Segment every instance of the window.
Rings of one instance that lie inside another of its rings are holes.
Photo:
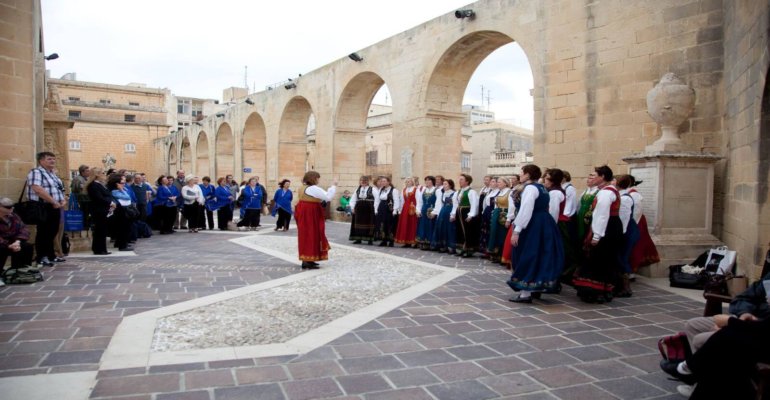
[[[99,102],[101,104],[111,104],[111,101],[108,99],[100,99]]]
[[[134,106],[138,107],[140,104],[137,102],[131,102],[130,100],[129,105],[130,106]]]
[[[70,101],[79,101],[81,100],[80,97],[73,96],[69,96],[68,99]]]
[[[124,121],[127,122],[132,122],[130,123],[136,122],[136,115],[129,114],[125,114],[124,117]]]
[[[189,115],[191,110],[191,101],[189,100],[178,100],[177,113],[180,114],[184,114]]]
[[[368,151],[366,154],[366,165],[369,166],[377,166],[378,152],[377,150],[372,150],[374,151]]]
[[[463,171],[470,171],[471,167],[471,154],[465,153],[464,152],[461,156],[461,167]]]
[[[81,142],[78,140],[70,140],[69,143],[69,150],[74,151],[80,151],[81,149]]]
[[[135,144],[131,143],[126,143],[124,146],[124,152],[129,153],[135,153],[136,151],[136,149]]]
[[[81,117],[81,111],[71,110],[69,111],[68,112],[68,118],[71,119],[80,119]]]

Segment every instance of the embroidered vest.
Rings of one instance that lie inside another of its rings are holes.
[[[611,186],[608,186],[601,189],[602,190],[608,190],[614,193],[617,199],[610,205],[610,216],[619,216],[619,212],[621,203],[619,193],[617,189]],[[598,199],[597,195],[592,202],[591,210],[594,210],[596,206]]]

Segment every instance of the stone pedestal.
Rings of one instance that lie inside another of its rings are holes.
[[[712,219],[714,184],[714,163],[722,158],[718,155],[683,151],[679,152],[647,151],[622,159],[629,164],[629,173],[643,183],[636,188],[644,196],[643,209],[648,223],[648,227],[662,260],[657,264],[643,268],[640,274],[653,277],[663,277],[668,275],[668,266],[674,264],[684,264],[689,263],[705,250],[722,244],[712,233]]]

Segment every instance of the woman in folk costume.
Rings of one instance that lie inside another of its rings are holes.
[[[508,213],[506,223],[506,227],[508,230],[503,245],[500,263],[508,267],[508,269],[512,269],[512,258],[513,247],[510,243],[514,228],[513,223],[514,220],[521,203],[521,196],[524,186],[521,181],[520,175],[514,174],[511,179],[511,191],[509,192]]]
[[[511,238],[511,244],[515,249],[513,256],[514,271],[510,279],[507,283],[513,290],[519,292],[518,296],[510,298],[510,302],[523,303],[531,303],[533,297],[538,298],[541,293],[560,293],[560,285],[558,279],[563,268],[564,259],[563,248],[559,231],[551,212],[551,198],[548,191],[540,183],[535,183],[541,176],[541,171],[538,166],[531,164],[522,167],[522,180],[526,182],[521,197],[521,204],[514,222],[514,231]]]
[[[359,181],[360,185],[351,198],[349,205],[352,212],[352,219],[349,240],[354,241],[354,244],[361,244],[362,241],[367,241],[370,246],[372,244],[375,236],[375,213],[374,202],[377,189],[369,185],[369,176],[362,176]]]
[[[569,200],[569,196],[563,186],[564,174],[562,170],[554,168],[555,169],[549,169],[545,176],[545,185],[551,196],[551,206],[550,211],[559,229],[564,250],[565,260],[565,264],[559,281],[566,284],[571,284],[571,280],[576,267],[577,253],[582,247],[575,246],[570,231],[570,218],[565,215]]]
[[[224,231],[228,230],[228,222],[232,219],[233,209],[233,204],[235,200],[235,197],[230,189],[230,185],[224,177],[220,177],[217,181],[217,187],[215,191],[216,202],[218,207],[217,210],[218,228]]]
[[[571,175],[568,171],[562,170],[563,176],[563,180],[561,186],[565,195],[565,206],[559,221],[559,227],[562,233],[563,241],[565,249],[565,266],[561,279],[562,283],[571,284],[571,279],[581,259],[582,238],[578,236],[578,230],[577,213],[579,205],[576,190],[571,181]]]
[[[642,181],[635,181],[635,177],[631,176],[632,183],[628,193],[634,200],[634,209],[633,218],[637,224],[640,233],[639,240],[633,248],[630,258],[630,263],[632,271],[631,277],[632,281],[635,273],[642,267],[660,262],[660,258],[656,247],[651,238],[648,228],[648,224],[642,208],[643,200],[643,196],[634,188],[642,183]]]
[[[593,182],[597,179],[594,172],[586,178],[586,188],[581,195],[579,199],[579,203],[576,215],[577,229],[577,235],[575,239],[577,244],[582,247],[585,236],[590,226],[590,222],[586,222],[590,220],[590,211],[596,195],[599,189]]]
[[[491,213],[494,208],[494,204],[490,202],[491,198],[495,196],[498,191],[497,186],[497,178],[486,174],[483,179],[483,187],[478,191],[479,197],[479,246],[478,251],[486,255],[487,255],[487,246],[489,235]]]
[[[336,180],[326,192],[319,186],[320,174],[315,171],[307,171],[303,178],[303,186],[300,191],[298,203],[295,210],[295,217],[297,225],[299,258],[302,262],[302,269],[319,269],[317,261],[327,260],[330,247],[325,234],[325,207],[333,198],[336,191]]]
[[[597,192],[589,213],[590,223],[585,240],[585,247],[587,254],[586,260],[577,270],[573,279],[573,284],[577,291],[579,297],[586,302],[595,302],[602,303],[606,301],[611,301],[615,285],[622,270],[620,260],[623,243],[623,227],[619,215],[621,200],[619,192],[611,183],[613,176],[612,170],[607,165],[595,168],[595,172],[589,175],[592,184],[598,188]]]
[[[441,206],[439,210],[433,209],[436,221],[434,235],[431,242],[431,248],[441,253],[446,252],[454,255],[456,248],[456,228],[452,218],[456,207],[454,199],[456,196],[454,180],[448,179],[444,181],[441,193],[441,199],[437,199],[436,204]]]
[[[419,189],[416,196],[416,207],[418,219],[418,223],[415,241],[419,246],[421,250],[426,250],[430,249],[430,243],[433,236],[435,220],[432,214],[436,199],[436,189],[435,184],[436,178],[432,176],[427,176],[424,181],[424,185]]]
[[[499,263],[501,259],[501,255],[505,242],[505,238],[508,230],[506,227],[509,205],[509,197],[510,191],[509,184],[509,180],[500,176],[496,181],[498,190],[495,197],[489,198],[493,209],[490,219],[490,228],[487,249],[487,253],[493,262]]]
[[[413,178],[407,178],[405,182],[405,187],[402,192],[402,205],[400,214],[398,220],[395,238],[395,242],[401,244],[406,248],[416,244],[416,234],[418,222],[417,199],[417,195],[418,191]]]
[[[470,187],[472,180],[472,176],[465,174],[461,174],[458,180],[460,188],[455,199],[457,211],[452,216],[451,220],[456,223],[457,231],[457,247],[459,251],[458,255],[465,257],[470,257],[478,249],[479,235],[479,220],[478,216],[479,206],[479,201],[477,192]]]
[[[291,181],[287,179],[283,179],[279,184],[279,187],[274,194],[273,201],[275,206],[271,213],[274,218],[277,213],[278,217],[276,224],[275,231],[281,230],[288,231],[292,214],[292,206],[293,194],[290,189]]]
[[[619,214],[623,228],[624,236],[624,242],[621,257],[622,272],[621,279],[616,285],[614,295],[616,297],[631,297],[632,293],[630,285],[630,275],[632,272],[630,261],[631,254],[634,247],[639,240],[640,234],[639,228],[633,217],[636,205],[633,198],[628,192],[628,190],[634,179],[629,175],[619,175],[613,182],[615,186],[619,189],[621,200],[621,204]]]
[[[376,193],[375,202],[375,235],[376,239],[381,241],[380,246],[385,246],[394,247],[394,240],[395,226],[397,222],[397,216],[400,205],[400,197],[392,185],[390,179],[382,176],[379,180],[379,189]]]

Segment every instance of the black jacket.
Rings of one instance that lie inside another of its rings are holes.
[[[767,294],[762,281],[770,280],[770,274],[767,274],[760,280],[752,284],[743,292],[735,297],[731,302],[729,308],[729,313],[736,316],[739,316],[745,313],[750,313],[761,320],[770,318],[770,303],[768,305]]]
[[[106,186],[96,181],[94,181],[87,186],[87,192],[91,201],[90,206],[90,212],[93,214],[106,215],[109,211],[110,205],[113,200],[111,193],[106,187]]]

